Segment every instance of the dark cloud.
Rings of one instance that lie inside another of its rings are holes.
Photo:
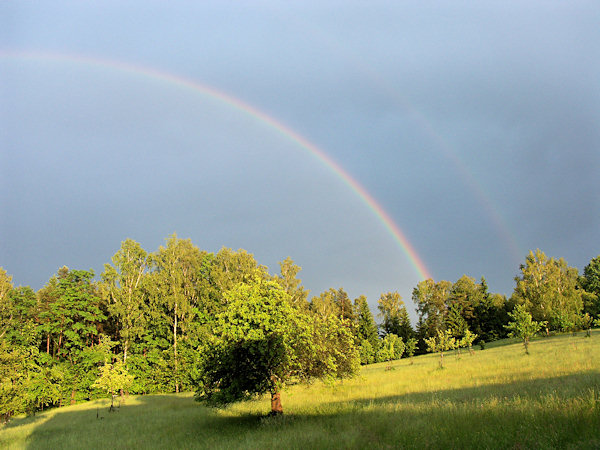
[[[539,248],[582,268],[598,251],[599,233],[600,114],[599,7],[595,2],[531,4],[521,2],[485,3],[294,2],[279,5],[257,2],[242,5],[224,2],[165,4],[161,2],[91,5],[55,2],[10,2],[0,5],[0,48],[87,55],[145,66],[197,80],[242,99],[278,119],[317,144],[368,190],[396,221],[437,279],[485,275],[492,289],[510,295],[519,264],[529,249]],[[0,56],[0,115],[1,173],[0,263],[18,282],[39,287],[63,264],[100,270],[125,237],[135,238],[152,251],[173,231],[214,252],[223,245],[246,248],[276,272],[277,262],[290,255],[303,267],[302,277],[314,294],[330,287],[345,286],[352,296],[367,294],[373,306],[381,292],[397,289],[407,300],[418,278],[412,264],[369,208],[322,162],[266,124],[208,97],[150,78],[76,62],[66,63]]]

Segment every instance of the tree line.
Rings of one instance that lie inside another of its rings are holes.
[[[516,328],[509,324],[517,306],[549,331],[588,328],[600,315],[600,256],[592,260],[581,276],[562,259],[547,258],[542,251],[530,252],[517,277],[515,290],[510,298],[489,292],[486,281],[464,276],[455,282],[424,280],[413,289],[412,299],[417,308],[418,322],[413,330],[404,301],[396,291],[382,294],[378,302],[378,326],[364,295],[352,301],[342,288],[328,290],[310,299],[298,276],[300,269],[289,257],[280,263],[280,274],[272,275],[245,250],[220,249],[216,254],[199,249],[190,240],[171,235],[155,252],[146,252],[139,243],[127,238],[96,280],[94,271],[60,268],[38,292],[26,286],[13,287],[11,277],[0,267],[0,413],[4,422],[15,413],[30,412],[110,395],[161,393],[195,390],[197,399],[211,405],[222,405],[270,391],[273,413],[281,413],[280,389],[288,383],[353,376],[361,364],[393,360],[428,351],[438,351],[444,338],[464,347],[500,339]]]

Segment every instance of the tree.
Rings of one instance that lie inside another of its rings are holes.
[[[365,346],[365,350],[361,350],[361,363],[366,364],[372,362],[374,356],[380,345],[377,325],[374,320],[373,315],[369,307],[366,296],[361,296],[355,299],[354,304],[356,323],[355,330],[357,342],[359,343],[361,348]]]
[[[509,336],[518,338],[523,340],[526,355],[529,354],[528,348],[529,344],[529,339],[537,333],[545,323],[543,322],[537,322],[532,320],[532,315],[529,313],[524,305],[516,305],[513,311],[508,313],[512,320],[505,326],[509,331]]]
[[[280,267],[280,275],[275,277],[275,279],[283,288],[287,292],[294,307],[302,309],[308,309],[308,300],[307,302],[308,293],[301,284],[301,280],[297,277],[298,273],[302,270],[301,267],[297,266],[291,258],[287,257],[285,260],[279,263]]]
[[[394,334],[387,334],[382,340],[379,350],[377,353],[377,362],[391,361],[400,359],[405,349],[405,345],[402,339]],[[390,367],[388,364],[388,370]]]
[[[53,277],[45,290],[44,295],[51,299],[40,314],[40,320],[43,330],[52,341],[52,357],[59,363],[63,364],[64,382],[64,396],[70,391],[71,403],[75,403],[78,398],[87,398],[91,384],[90,379],[93,375],[91,370],[97,362],[97,355],[93,348],[98,339],[100,325],[106,318],[101,309],[101,300],[98,294],[93,271],[73,270],[64,267],[58,270],[57,276]],[[48,341],[48,351],[50,346],[50,341]],[[63,404],[60,398],[59,405]]]
[[[478,335],[473,333],[467,328],[464,333],[463,337],[460,341],[460,346],[468,348],[471,355],[475,354],[472,348],[472,345],[477,336]]]
[[[487,283],[485,283],[485,279],[482,278],[482,284],[477,284],[474,278],[464,275],[453,284],[448,297],[448,303],[449,307],[454,306],[460,313],[467,325],[471,325],[474,318],[476,306],[480,304],[483,299],[484,293],[487,292]]]
[[[448,281],[443,280],[436,283],[433,279],[428,279],[418,283],[417,287],[413,289],[412,299],[417,308],[419,316],[419,331],[423,338],[432,337],[436,337],[439,330],[443,330],[444,326],[444,320],[446,316],[448,307],[448,300],[452,284]]]
[[[119,333],[121,340],[123,356],[123,364],[127,363],[128,354],[132,339],[143,332],[146,323],[144,295],[141,286],[143,278],[149,267],[150,263],[147,253],[138,243],[130,239],[127,239],[121,243],[121,248],[112,258],[112,265],[105,263],[105,270],[102,275],[104,293],[109,303],[109,312],[119,321]]]
[[[589,264],[584,268],[583,275],[580,280],[580,284],[585,291],[583,294],[583,301],[584,305],[583,312],[588,314],[593,317],[600,317],[600,255],[591,260]]]
[[[411,365],[414,363],[413,358],[413,356],[417,346],[417,342],[418,342],[415,338],[411,338],[406,342],[405,346],[405,351],[407,355],[410,359],[410,363]]]
[[[384,335],[391,334],[395,334],[405,341],[411,338],[414,334],[406,308],[400,295],[396,292],[389,292],[381,295],[378,302],[379,316],[382,320],[381,328]]]
[[[322,317],[318,316],[311,317],[291,305],[289,295],[275,282],[257,277],[250,281],[238,284],[224,295],[229,307],[217,315],[213,335],[200,358],[200,374],[197,384],[196,399],[212,406],[221,406],[268,392],[271,394],[271,414],[279,414],[283,412],[280,395],[281,388],[291,381],[330,377],[341,377],[353,374],[357,367],[358,355],[353,346],[352,336],[335,316]]]
[[[172,378],[175,392],[179,392],[182,378],[180,371],[180,342],[195,334],[186,332],[191,330],[195,316],[199,313],[200,295],[205,281],[202,270],[204,260],[207,256],[206,252],[202,252],[188,239],[180,239],[174,234],[168,238],[166,247],[161,246],[153,256],[156,270],[151,279],[154,289],[155,301],[162,304],[166,317],[170,324],[171,331],[170,336],[172,348],[171,354],[173,366]]]
[[[111,341],[108,337],[104,336],[99,345],[100,351],[103,355],[104,359],[104,364],[100,367],[98,376],[92,386],[108,393],[111,397],[111,405],[109,409],[111,413],[114,409],[114,399],[117,392],[127,390],[133,381],[133,376],[129,374],[123,361],[117,358],[114,362],[111,350],[115,343]]]
[[[441,369],[444,369],[443,362],[444,351],[452,350],[456,347],[457,343],[450,330],[443,330],[445,331],[437,330],[437,336],[425,339],[429,352],[440,352],[440,360],[439,364]]]
[[[535,253],[530,251],[525,264],[520,265],[521,275],[515,278],[516,286],[511,299],[514,304],[520,304],[525,306],[526,310],[530,312],[534,320],[547,322],[550,328],[556,330],[564,330],[569,328],[576,320],[583,307],[581,291],[578,287],[578,278],[577,269],[569,267],[564,259],[548,258],[539,248]]]
[[[2,267],[0,267],[0,338],[2,338],[7,331],[11,329],[13,316],[13,309],[9,297],[9,293],[13,288],[12,279]]]

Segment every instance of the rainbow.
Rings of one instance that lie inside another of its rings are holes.
[[[46,60],[56,62],[67,62],[112,69],[157,80],[181,87],[209,97],[252,117],[259,122],[305,150],[323,164],[354,192],[359,199],[371,210],[389,233],[407,257],[416,272],[421,279],[433,278],[426,266],[404,233],[385,210],[361,184],[355,179],[337,162],[314,144],[283,123],[255,107],[239,99],[214,88],[185,77],[153,68],[112,60],[81,55],[42,52],[20,51],[0,51],[0,58],[22,60]]]
[[[413,106],[406,98],[390,81],[374,70],[366,63],[356,55],[352,48],[348,47],[344,42],[318,28],[303,23],[302,27],[309,27],[307,32],[315,36],[318,41],[329,47],[331,52],[339,58],[343,59],[357,71],[367,78],[389,98],[394,100],[408,112],[411,118],[429,137],[435,143],[438,150],[451,162],[462,181],[474,195],[484,211],[491,220],[498,233],[503,238],[512,257],[515,262],[521,261],[524,253],[513,232],[491,200],[482,183],[478,181],[461,158],[455,148],[445,139],[441,135],[423,113]]]

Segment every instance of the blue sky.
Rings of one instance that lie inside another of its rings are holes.
[[[126,237],[138,240],[148,252],[157,249],[173,231],[206,250],[217,251],[223,246],[246,249],[274,272],[288,255],[302,267],[301,278],[313,296],[331,287],[344,287],[352,298],[365,294],[373,308],[381,292],[398,290],[413,313],[409,295],[419,278],[410,260],[370,209],[330,169],[304,149],[255,118],[209,96],[137,73],[83,62],[83,57],[143,67],[212,87],[254,107],[294,130],[330,156],[374,197],[400,227],[436,280],[486,276],[490,289],[510,296],[519,267],[528,250],[538,248],[581,269],[600,252],[600,29],[600,7],[597,2],[244,2],[241,7],[237,2],[9,2],[0,3],[0,263],[17,283],[39,288],[63,265],[100,271]],[[66,54],[72,59],[27,57],[32,54]]]

